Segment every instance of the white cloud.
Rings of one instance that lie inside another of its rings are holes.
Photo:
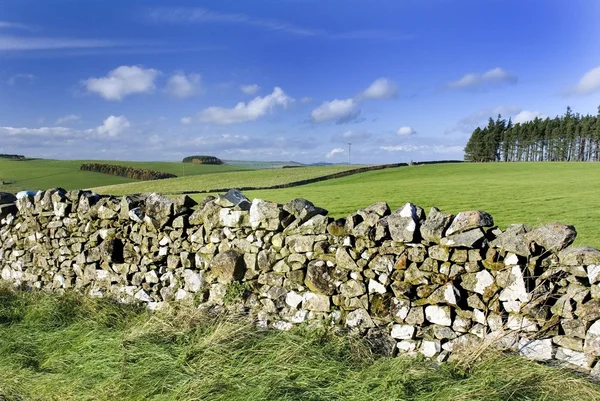
[[[201,76],[198,74],[186,74],[182,72],[178,72],[169,77],[165,89],[171,96],[179,98],[186,98],[194,95],[200,92],[201,88]]]
[[[121,100],[126,96],[131,94],[152,92],[155,88],[155,80],[160,73],[157,69],[147,69],[137,66],[121,66],[109,72],[106,77],[96,78],[90,78],[84,81],[84,83],[88,91],[97,93],[104,98],[108,100]]]
[[[344,151],[344,149],[342,148],[335,148],[333,149],[324,156],[327,158],[331,158],[335,156],[335,155],[339,153],[343,153]]]
[[[28,30],[32,30],[32,27],[29,26],[24,24],[16,23],[5,21],[0,21],[0,29],[15,29]]]
[[[339,124],[351,121],[357,117],[361,113],[355,100],[350,98],[341,100],[335,99],[329,102],[324,102],[318,107],[311,112],[311,120],[316,123],[335,120]]]
[[[483,73],[473,73],[467,74],[458,80],[450,82],[446,85],[452,89],[458,89],[482,87],[486,86],[506,84],[516,83],[517,77],[509,73],[505,70],[499,67],[498,67]]]
[[[257,97],[249,101],[248,103],[240,102],[233,108],[212,107],[202,110],[199,114],[200,121],[208,123],[224,125],[229,124],[242,123],[256,120],[266,114],[277,106],[286,108],[294,99],[286,95],[281,88],[275,87],[272,93],[263,97]]]
[[[310,97],[302,97],[300,100],[300,102],[304,104],[312,102],[313,99]]]
[[[514,117],[513,122],[514,123],[523,123],[531,121],[535,119],[535,118],[546,119],[548,116],[538,111],[533,111],[523,110]]]
[[[66,123],[73,122],[79,120],[80,120],[81,116],[73,114],[69,114],[69,115],[64,116],[57,119],[55,122],[56,125],[62,125]]]
[[[379,78],[372,83],[369,87],[362,92],[361,97],[369,99],[387,99],[396,97],[398,94],[398,90],[397,85],[393,82],[386,78]]]
[[[180,123],[186,125],[191,124],[192,120],[191,117],[184,117],[180,119]]]
[[[31,74],[15,74],[8,79],[7,82],[10,85],[15,85],[18,81],[19,80],[26,80],[30,82],[30,83],[34,81],[36,77],[35,75]]]
[[[242,85],[240,86],[240,90],[245,94],[250,95],[254,95],[259,91],[260,87],[259,85],[255,84],[250,84],[248,85]]]
[[[54,137],[61,138],[73,136],[73,132],[71,129],[64,127],[42,127],[38,128],[16,127],[0,127],[0,131],[4,134],[9,136],[36,137]]]
[[[365,131],[360,130],[362,131],[348,130],[350,131],[346,131],[341,135],[343,139],[365,139],[371,137],[371,134]]]
[[[408,152],[413,151],[422,150],[427,148],[427,146],[407,145],[401,145],[397,146],[381,146],[380,149],[390,152]]]
[[[416,132],[412,127],[406,126],[402,126],[404,127],[401,127],[397,130],[396,135],[401,136],[408,136],[415,135],[416,133]]]
[[[18,51],[41,50],[77,49],[90,48],[101,48],[118,46],[118,44],[114,42],[103,40],[74,39],[66,38],[23,37],[0,35],[0,51]]]
[[[126,129],[130,127],[130,122],[123,116],[117,116],[111,115],[103,121],[103,125],[97,127],[96,132],[100,135],[111,137],[115,137],[123,133]]]
[[[573,93],[583,95],[592,93],[600,90],[600,66],[599,66],[586,72],[582,77],[574,88]]]
[[[456,132],[470,133],[477,127],[486,124],[490,117],[494,119],[500,114],[504,118],[506,118],[515,116],[523,110],[515,105],[503,105],[505,106],[500,106],[490,109],[485,109],[477,111],[461,119],[452,127],[446,130],[446,134]]]

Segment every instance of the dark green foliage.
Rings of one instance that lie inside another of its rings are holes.
[[[176,175],[168,173],[126,166],[92,163],[81,164],[80,170],[87,171],[96,172],[118,176],[146,181],[149,180],[154,180],[172,178],[178,177]]]
[[[597,116],[574,114],[569,106],[566,113],[553,119],[548,118],[544,119],[536,118],[531,121],[514,125],[510,119],[506,121],[499,115],[496,120],[490,118],[486,127],[482,128],[478,127],[473,132],[465,148],[465,160],[473,162],[514,161],[600,161],[600,106]]]
[[[189,156],[184,158],[183,161],[184,163],[203,164],[210,164],[219,165],[223,164],[223,161],[218,158],[213,156],[201,155],[196,155],[194,156]]]
[[[26,157],[22,155],[10,154],[0,154],[0,158],[15,160],[24,160],[25,158]]]

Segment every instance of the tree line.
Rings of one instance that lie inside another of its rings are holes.
[[[21,160],[25,159],[25,157],[24,155],[10,154],[0,154],[0,158],[15,160]]]
[[[489,118],[487,126],[475,129],[465,147],[465,160],[473,162],[516,161],[600,161],[600,105],[596,116],[573,113],[572,109],[568,106],[564,115],[544,119],[537,117],[531,121],[513,124],[510,118],[506,120],[499,114],[496,120]]]
[[[176,175],[164,172],[138,168],[127,166],[93,163],[86,163],[81,165],[80,170],[87,171],[96,172],[129,178],[131,179],[146,180],[156,180],[160,179],[173,178],[177,177]]]

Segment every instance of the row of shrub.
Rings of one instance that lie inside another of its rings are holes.
[[[10,154],[0,154],[0,158],[16,160],[21,160],[25,159],[25,157],[24,155]]]
[[[194,156],[189,156],[184,158],[183,161],[184,163],[203,164],[207,164],[220,165],[224,164],[223,161],[218,158],[214,156],[200,155],[196,155]]]
[[[125,166],[107,164],[91,163],[86,163],[81,165],[80,170],[87,171],[96,172],[129,178],[131,179],[146,180],[154,180],[172,178],[178,177],[176,175],[164,172]]]

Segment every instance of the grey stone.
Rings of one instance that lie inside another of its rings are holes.
[[[228,284],[235,280],[239,280],[243,278],[245,271],[245,267],[242,255],[234,251],[229,251],[217,254],[212,260],[210,264],[210,269],[216,276],[219,283],[224,284]]]
[[[308,265],[306,275],[304,282],[309,289],[315,293],[331,296],[335,293],[336,287],[333,279],[329,273],[329,269],[325,263],[321,261],[311,261]]]
[[[414,242],[419,235],[418,230],[418,220],[416,207],[411,203],[407,203],[400,209],[388,216],[386,218],[391,237],[394,241],[403,242]]]
[[[328,211],[322,208],[316,206],[311,202],[305,199],[301,198],[297,198],[290,201],[283,206],[283,210],[284,210],[294,216],[301,224],[309,220],[314,216],[319,215],[327,215]]]
[[[551,223],[535,229],[525,235],[527,241],[536,243],[548,251],[555,252],[559,252],[575,241],[577,234],[575,227],[558,223]]]
[[[441,239],[440,244],[447,247],[481,248],[485,237],[484,231],[478,228],[475,229],[450,235]]]
[[[594,248],[588,247],[569,247],[559,252],[559,260],[561,265],[571,266],[588,265],[600,265],[600,251]]]
[[[423,239],[430,242],[439,243],[444,235],[446,230],[450,225],[454,217],[453,215],[442,212],[438,208],[432,207],[426,219],[422,224],[420,228],[420,232]]]
[[[527,226],[520,224],[510,226],[502,233],[495,238],[490,244],[491,247],[500,248],[501,250],[511,252],[517,255],[528,257],[531,254],[525,234],[530,230]]]
[[[493,217],[484,211],[467,211],[460,213],[456,216],[447,230],[445,235],[448,236],[478,228],[494,226]]]

